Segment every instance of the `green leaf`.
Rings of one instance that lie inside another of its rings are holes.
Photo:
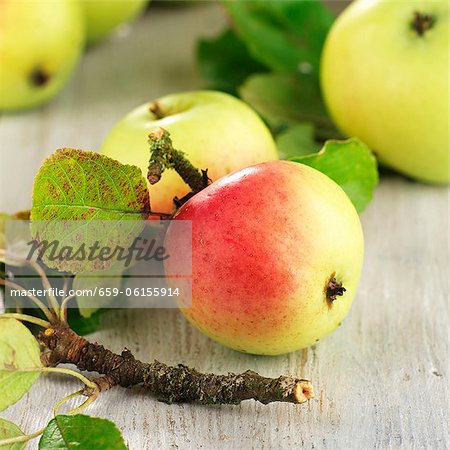
[[[144,219],[150,210],[149,194],[146,181],[138,167],[122,164],[115,160],[92,152],[69,149],[61,149],[46,159],[35,179],[33,193],[33,205],[31,213],[33,232],[39,242],[59,242],[58,249],[67,246],[77,249],[82,241],[88,249],[98,241],[101,247],[115,248],[119,246],[127,248],[144,227]],[[42,259],[49,267],[74,273],[91,270],[102,270],[110,266],[111,261],[89,260],[85,258],[81,260],[50,260],[46,251]],[[105,226],[105,221],[116,221],[110,226]]]
[[[321,51],[328,31],[334,19],[333,14],[317,0],[299,0],[269,1],[265,0],[247,1],[238,1],[224,2],[239,36],[243,40],[253,57],[271,69],[278,71],[297,71],[312,72],[317,79],[318,77]]]
[[[17,320],[8,318],[2,318],[0,314],[0,411],[4,410],[21,399],[24,394],[29,390],[39,376],[40,372],[20,372],[20,369],[41,368],[40,353],[39,346],[36,340],[29,330]],[[18,370],[14,373],[12,370]]]
[[[310,76],[306,75],[280,74],[259,74],[251,76],[240,88],[239,92],[243,100],[250,104],[269,124],[275,132],[290,126],[303,122],[314,124],[316,137],[323,140],[339,136],[334,125],[330,119],[323,103],[318,82]]]
[[[40,450],[119,450],[126,450],[126,446],[120,432],[117,428],[114,423],[105,419],[95,418],[84,415],[58,415],[52,420],[48,424],[40,440],[39,445]]]
[[[327,141],[319,153],[310,155],[291,158],[290,160],[310,166],[320,171],[328,176],[341,186],[353,203],[358,212],[362,212],[372,199],[374,190],[378,182],[378,172],[376,159],[368,146],[355,137],[344,141]]]
[[[236,36],[231,30],[227,29],[218,36],[211,39],[201,39],[197,45],[197,58],[201,75],[204,79],[208,81],[210,89],[215,89],[227,92],[231,94],[237,94],[237,89],[251,73],[262,72],[266,69],[262,64],[254,60],[248,52],[246,47]]]
[[[0,442],[3,440],[24,436],[24,434],[17,425],[13,423],[2,418],[0,418]],[[18,443],[3,445],[0,444],[0,450],[22,450],[27,446],[26,442],[18,442]]]
[[[67,148],[58,150],[46,159],[35,178],[33,192],[33,206],[31,212],[31,220],[120,220],[124,217],[138,219],[150,211],[149,194],[146,182],[139,167],[129,165],[125,165],[111,158],[92,152]]]
[[[85,318],[80,315],[78,308],[69,308],[67,312],[68,319],[68,323],[71,329],[79,335],[84,336],[95,332],[101,328],[101,316],[109,310],[105,309],[102,309],[92,314],[89,318]],[[37,317],[46,320],[45,316],[40,309],[29,309],[25,308],[22,312],[24,314]],[[26,327],[36,333],[42,330],[41,328],[33,324],[26,323]],[[15,312],[15,310],[7,310],[7,312]]]
[[[81,316],[88,318],[92,316],[97,311],[102,308],[107,308],[116,298],[110,295],[101,295],[102,291],[104,293],[104,289],[109,289],[120,288],[122,280],[119,275],[124,270],[122,266],[120,269],[114,266],[109,270],[77,274],[74,278],[73,283],[73,289],[77,291],[89,290],[94,293],[94,295],[84,296],[77,296],[77,302]]]
[[[82,316],[77,308],[69,308],[67,312],[68,319],[68,323],[71,329],[80,336],[84,336],[95,332],[101,328],[101,316],[109,310],[107,309],[101,309],[93,313],[87,318]],[[22,313],[46,320],[45,315],[39,309],[33,308],[35,309],[24,309]],[[42,329],[35,325],[26,323],[26,326],[33,332],[38,332]],[[16,310],[12,310],[9,312],[13,312]]]
[[[306,122],[293,125],[293,126],[278,134],[276,138],[276,142],[280,159],[286,159],[303,155],[307,155],[319,151],[321,146],[314,140],[314,128],[312,124]]]
[[[79,335],[84,336],[92,333],[100,329],[101,325],[101,317],[104,313],[108,311],[107,309],[101,309],[93,313],[87,318],[82,316],[77,308],[69,308],[67,313],[68,317],[68,321],[70,328],[74,331]]]

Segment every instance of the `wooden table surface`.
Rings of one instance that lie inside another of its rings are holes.
[[[157,402],[140,390],[115,389],[102,396],[86,413],[112,419],[122,431],[131,449],[306,448],[354,449],[419,448],[442,449],[448,445],[448,294],[449,260],[448,233],[449,189],[417,184],[391,174],[383,177],[372,203],[362,216],[366,242],[365,263],[359,291],[350,314],[336,332],[313,348],[280,357],[258,357],[241,354],[216,344],[192,328],[176,310],[117,311],[105,315],[103,329],[91,337],[119,352],[125,344],[141,359],[187,364],[204,371],[228,372],[252,369],[268,376],[291,374],[311,378],[316,390],[316,398],[306,405],[273,404],[266,406],[249,401],[239,406],[214,407],[185,405],[168,405]],[[196,71],[194,55],[195,41],[200,36],[213,35],[222,28],[225,18],[220,6],[196,4],[182,7],[154,8],[131,29],[88,51],[70,84],[57,99],[42,108],[28,113],[0,117],[1,181],[2,191],[0,209],[12,212],[29,207],[32,179],[43,158],[59,147],[67,146],[96,150],[111,126],[134,106],[167,93],[201,87],[202,83]],[[20,424],[23,431],[32,432],[48,422],[55,401],[78,388],[77,383],[60,377],[43,377],[21,401],[1,415]],[[29,448],[38,448],[35,440]]]

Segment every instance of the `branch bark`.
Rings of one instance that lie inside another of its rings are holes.
[[[105,376],[95,380],[100,390],[106,390],[115,385],[126,387],[141,385],[147,389],[161,401],[169,403],[183,403],[194,402],[204,404],[239,404],[242,400],[253,399],[264,404],[278,401],[292,403],[303,403],[314,397],[312,384],[307,380],[286,376],[275,378],[264,377],[250,370],[240,374],[230,373],[226,375],[205,374],[183,365],[169,366],[160,362],[144,363],[136,359],[129,350],[125,349],[120,355],[116,354],[96,343],[92,343],[79,336],[64,323],[53,325],[40,334],[39,340],[51,351],[45,354],[45,364],[52,366],[64,363],[74,364],[80,370],[99,373]]]
[[[174,169],[191,189],[194,194],[207,187],[210,181],[207,176],[207,171],[199,170],[191,164],[182,151],[174,149],[170,135],[166,130],[161,128],[149,134],[149,141],[151,153],[151,157],[149,163],[147,178],[150,184],[156,184],[160,179],[165,169]]]

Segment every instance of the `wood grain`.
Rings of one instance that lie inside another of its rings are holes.
[[[321,448],[338,449],[445,449],[448,444],[448,278],[449,270],[448,231],[449,189],[422,185],[392,175],[383,177],[374,201],[362,216],[366,241],[365,264],[359,292],[349,316],[334,334],[310,349],[280,357],[256,357],[237,353],[212,342],[191,327],[176,310],[116,311],[105,316],[103,330],[91,337],[118,351],[125,345],[141,359],[157,359],[170,363],[181,362],[204,371],[228,372],[252,369],[269,376],[292,374],[312,378],[318,396],[306,406],[278,405],[263,406],[250,401],[238,406],[215,407],[161,404],[139,390],[113,389],[88,410],[88,414],[110,418],[119,426],[132,450],[151,449]],[[219,6],[195,4],[178,8],[154,8],[126,35],[117,36],[89,51],[67,89],[53,102],[41,109],[24,114],[0,117],[2,194],[0,209],[10,211],[29,207],[32,178],[44,157],[63,145],[96,150],[108,129],[132,107],[166,93],[200,87],[201,83],[194,66],[194,44],[199,35],[212,35],[222,28],[224,18]],[[56,400],[78,388],[77,383],[60,377],[43,377],[23,400],[1,415],[30,432],[45,424],[51,417],[50,411]],[[35,441],[29,448],[38,448]]]

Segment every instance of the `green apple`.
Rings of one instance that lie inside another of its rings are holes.
[[[0,4],[0,110],[16,110],[36,106],[45,102],[51,98],[64,86],[73,70],[82,52],[84,41],[84,23],[79,4],[71,0],[47,1],[30,1],[2,0]]]
[[[179,302],[183,313],[198,329],[219,342],[234,349],[255,354],[275,355],[290,352],[311,345],[337,328],[349,310],[357,288],[363,257],[363,236],[359,217],[349,198],[337,184],[321,172],[302,164],[286,161],[270,161],[239,170],[216,181],[186,202],[177,212],[169,227],[165,241],[168,258],[164,261],[169,284],[174,288],[179,287]],[[192,236],[181,233],[177,222],[192,221]],[[184,274],[192,261],[192,279],[171,277],[170,274]],[[191,305],[183,293],[192,292]]]
[[[112,32],[116,27],[123,23],[131,21],[143,11],[147,2],[146,0],[81,0],[81,4],[83,8],[86,22],[86,32],[88,44],[92,44],[102,39]]]
[[[357,0],[335,22],[326,41],[322,58],[321,81],[326,103],[337,124],[345,134],[359,137],[373,149],[382,163],[413,178],[429,182],[446,183],[450,181],[449,151],[449,3],[445,1],[416,0],[404,1],[380,0]]]
[[[269,131],[261,119],[250,107],[240,100],[227,94],[213,91],[193,91],[169,95],[141,106],[132,111],[113,128],[102,145],[101,153],[124,163],[139,166],[146,177],[150,157],[148,139],[148,133],[161,127],[169,131],[175,148],[184,152],[191,163],[199,169],[208,169],[208,177],[215,180],[230,172],[253,164],[278,158],[275,144]],[[169,213],[173,210],[173,200],[175,196],[181,198],[189,192],[189,188],[174,170],[166,170],[158,183],[150,187],[151,204],[153,211]]]

